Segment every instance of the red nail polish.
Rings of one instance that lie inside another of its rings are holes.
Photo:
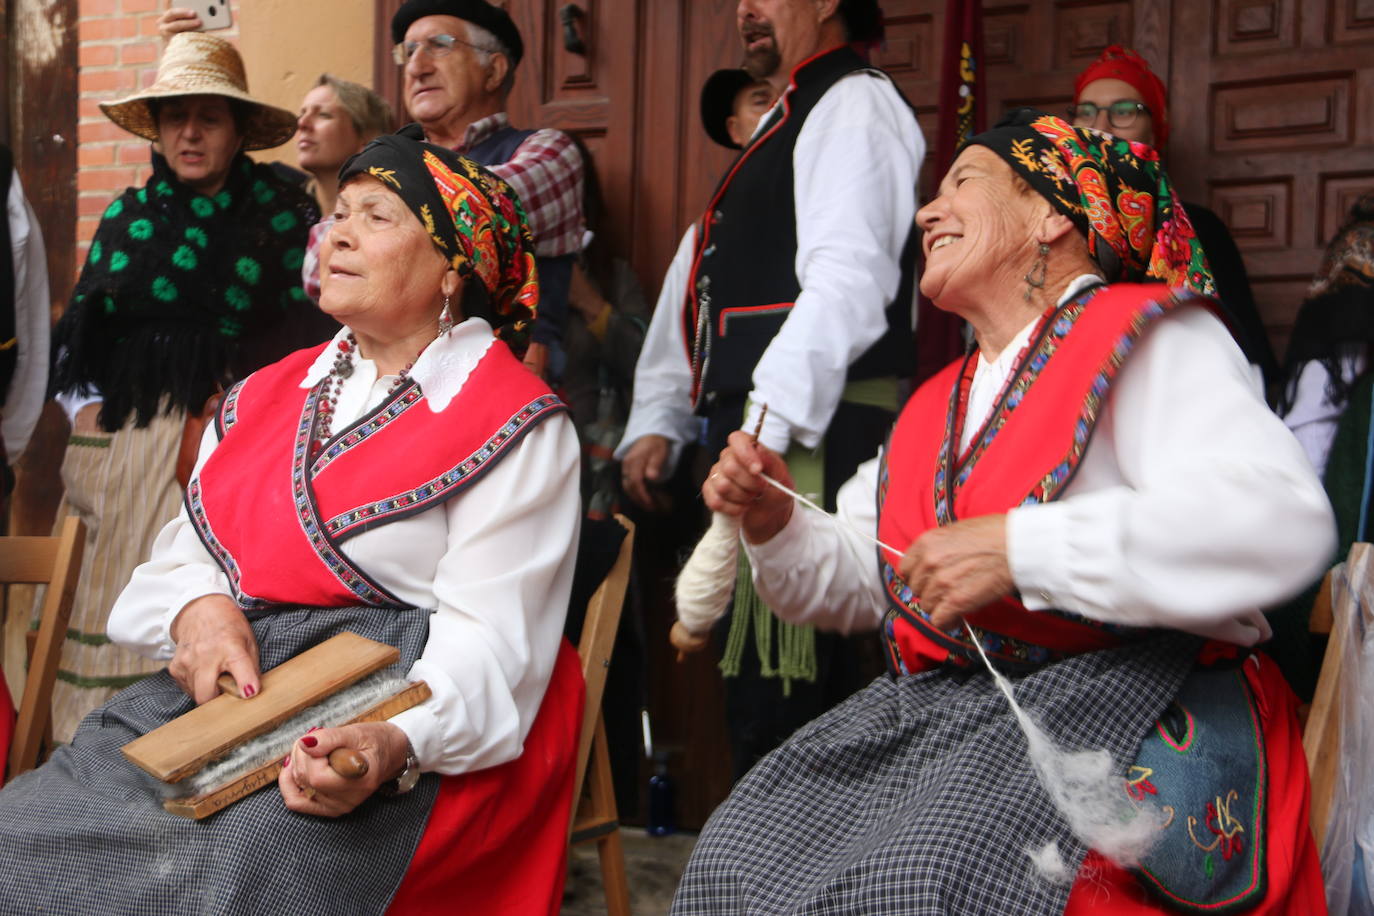
[[[251,697],[255,695],[257,691],[255,687],[251,684],[246,686],[243,690],[245,697]]]
[[[313,748],[318,744],[317,739],[310,735],[306,735],[301,740],[301,742],[304,746]]]

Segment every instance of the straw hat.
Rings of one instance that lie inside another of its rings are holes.
[[[159,139],[158,125],[147,104],[147,100],[198,95],[216,95],[240,101],[250,107],[251,113],[244,127],[244,150],[270,149],[284,143],[296,132],[296,116],[291,112],[256,100],[248,94],[246,75],[241,57],[233,45],[221,38],[201,32],[181,32],[171,37],[161,58],[156,81],[146,90],[122,100],[99,104],[100,108],[112,121],[133,134],[154,141]]]

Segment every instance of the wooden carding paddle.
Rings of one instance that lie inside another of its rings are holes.
[[[203,794],[188,797],[166,799],[162,806],[170,813],[194,819],[200,819],[216,812],[258,790],[276,782],[282,768],[282,758],[274,754],[269,761],[244,773],[226,784]],[[422,681],[411,684],[401,692],[383,700],[352,718],[346,724],[383,721],[428,699],[432,693],[427,684]],[[349,755],[357,755],[355,750],[340,747],[329,755],[330,765],[347,778],[358,778],[366,774],[366,761],[360,758],[355,761],[348,759]]]
[[[296,714],[399,659],[398,649],[345,631],[264,673],[260,691],[251,700],[224,693],[170,722],[125,745],[122,750],[127,759],[162,782],[175,783],[225,755],[244,742],[269,731]]]

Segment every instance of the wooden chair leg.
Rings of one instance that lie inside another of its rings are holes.
[[[598,715],[591,757],[591,769],[589,775],[591,806],[599,818],[609,820],[615,827],[597,840],[597,844],[608,914],[612,916],[630,916],[631,910],[623,847],[619,828],[613,781],[609,763],[609,754],[603,716]]]

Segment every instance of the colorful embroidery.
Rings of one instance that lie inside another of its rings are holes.
[[[1181,741],[1175,741],[1173,737],[1165,727],[1162,721],[1156,721],[1156,728],[1161,739],[1169,748],[1179,753],[1185,753],[1191,746],[1196,735],[1196,722],[1191,712],[1180,704],[1178,708],[1185,718],[1187,726],[1186,733]]]
[[[200,480],[198,476],[192,479],[187,489],[186,500],[188,515],[207,550],[221,567],[229,580],[237,603],[244,609],[252,609],[265,606],[267,602],[244,593],[241,587],[241,572],[234,558],[214,533],[203,506]],[[238,390],[239,386],[235,386],[234,391]]]
[[[393,395],[389,401],[385,401],[371,416],[338,434],[320,451],[311,466],[311,478],[317,476],[335,460],[398,418],[422,399],[422,392],[417,384],[412,383],[404,386]]]
[[[237,421],[237,410],[240,394],[247,379],[244,379],[232,386],[223,398],[220,415],[220,436],[227,432]]]
[[[557,395],[547,394],[529,403],[509,419],[485,444],[449,471],[413,489],[340,514],[327,522],[324,531],[331,538],[339,537],[363,525],[371,526],[380,520],[400,514],[413,514],[445,500],[458,490],[473,483],[542,418],[564,407]]]
[[[1238,791],[1229,789],[1224,799],[1218,795],[1214,802],[1207,803],[1204,823],[1213,838],[1209,844],[1203,844],[1197,837],[1195,830],[1198,820],[1190,815],[1187,820],[1188,834],[1194,845],[1204,852],[1220,851],[1224,861],[1228,861],[1235,855],[1241,855],[1244,851],[1244,825],[1230,814],[1230,805],[1238,799]]]
[[[307,477],[309,452],[315,426],[318,421],[317,409],[325,381],[311,389],[305,400],[294,444],[292,462],[292,486],[297,518],[303,532],[317,554],[337,580],[365,604],[376,607],[400,606],[400,602],[354,567],[334,546],[320,526]],[[410,380],[407,387],[416,387],[415,381]]]

